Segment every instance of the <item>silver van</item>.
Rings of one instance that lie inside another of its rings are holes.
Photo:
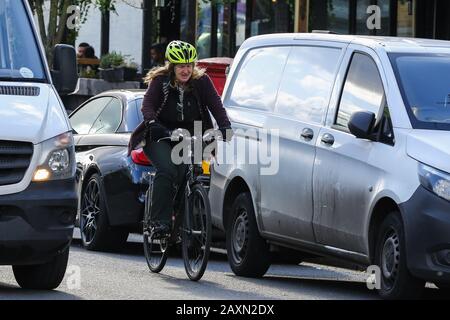
[[[384,298],[410,298],[419,296],[427,280],[447,291],[450,286],[450,42],[416,39],[312,34],[279,34],[254,37],[245,41],[238,52],[228,78],[223,97],[224,103],[236,133],[230,145],[243,143],[256,161],[214,161],[210,193],[214,226],[226,231],[228,258],[232,269],[236,275],[254,277],[263,276],[271,264],[271,250],[279,248],[288,248],[315,255],[336,257],[363,266],[378,265],[381,277],[379,293]],[[261,151],[272,150],[272,160],[277,162],[274,171],[267,173],[267,162]],[[268,130],[271,138],[265,139]]]

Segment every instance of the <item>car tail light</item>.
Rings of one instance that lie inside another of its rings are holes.
[[[132,160],[135,164],[149,166],[151,165],[151,161],[148,159],[143,150],[144,149],[139,149],[138,150],[134,150],[131,154]]]

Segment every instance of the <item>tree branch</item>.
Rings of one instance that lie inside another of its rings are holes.
[[[48,33],[48,44],[49,48],[53,47],[55,38],[57,24],[58,6],[58,0],[51,0],[50,3],[49,22],[47,35]]]
[[[41,39],[45,47],[47,47],[48,40],[45,27],[45,23],[43,9],[43,0],[36,0],[35,3],[36,14],[38,19],[38,24],[41,37]]]
[[[58,30],[57,35],[55,40],[55,44],[61,43],[64,35],[64,32],[66,28],[68,13],[67,15],[67,10],[71,2],[70,0],[63,0],[62,12],[61,12],[59,16],[60,16],[58,26]]]

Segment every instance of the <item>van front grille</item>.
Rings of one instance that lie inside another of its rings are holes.
[[[0,95],[4,95],[25,96],[39,96],[40,92],[40,88],[39,87],[19,86],[0,86]]]
[[[33,144],[25,142],[5,141],[0,141],[0,186],[15,184],[21,182],[30,164],[33,153]]]

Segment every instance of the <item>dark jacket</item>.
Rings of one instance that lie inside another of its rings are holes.
[[[214,128],[209,112],[214,116],[219,128],[230,128],[231,124],[217,92],[209,76],[206,74],[200,78],[192,81],[193,92],[199,103],[203,126],[203,131]],[[146,138],[146,130],[145,122],[155,120],[156,122],[161,111],[165,106],[167,101],[168,93],[169,80],[168,76],[158,76],[152,80],[146,93],[145,94],[142,106],[142,112],[145,120],[136,128],[131,137],[128,147],[128,153],[130,154],[142,140]]]

